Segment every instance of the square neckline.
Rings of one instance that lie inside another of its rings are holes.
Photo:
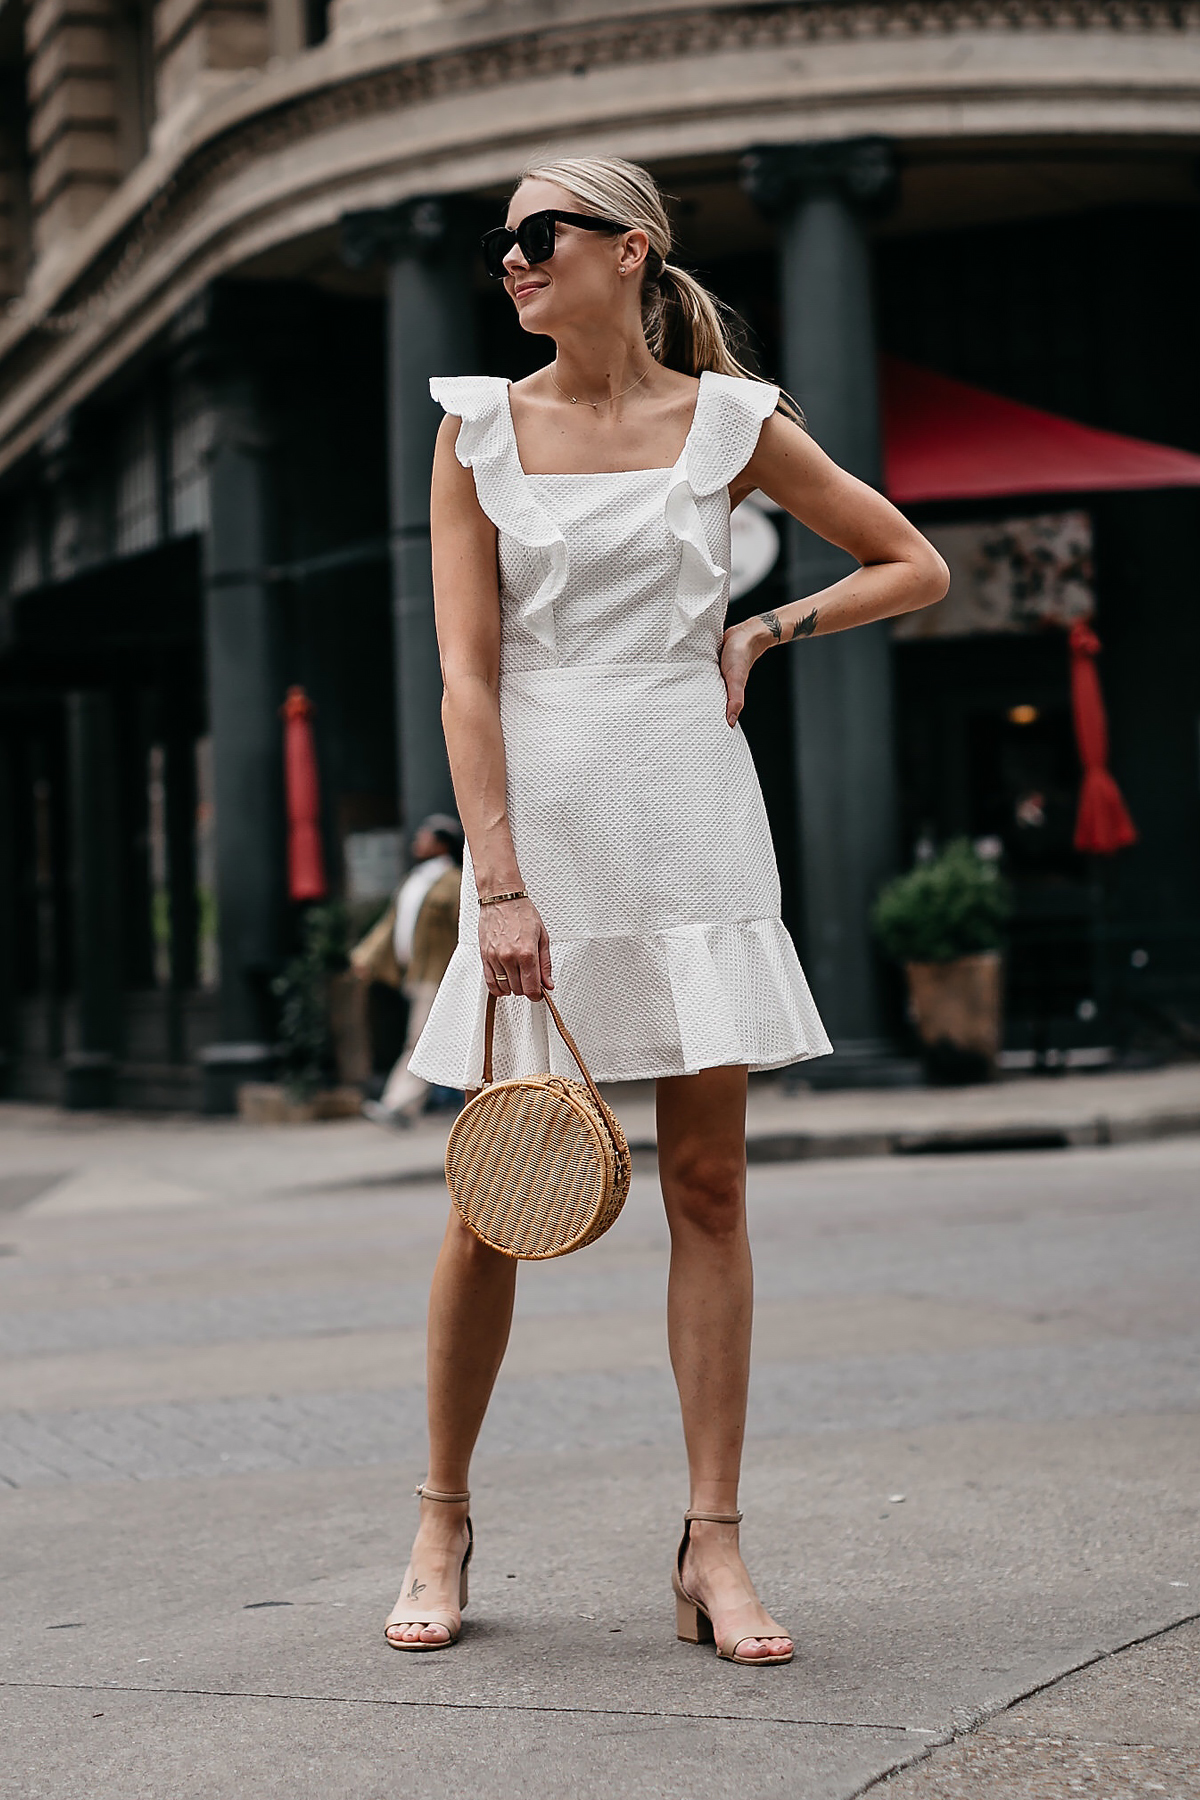
[[[705,370],[698,376],[699,383],[690,423],[679,455],[673,464],[626,470],[528,472],[522,461],[511,406],[511,392],[513,384],[511,378],[504,378],[504,398],[508,426],[514,458],[522,477],[527,480],[551,479],[556,480],[604,479],[637,475],[660,475],[672,473],[685,459],[696,431],[706,388],[706,378],[712,371]]]

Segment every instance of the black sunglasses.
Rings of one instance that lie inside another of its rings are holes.
[[[615,233],[629,228],[608,220],[569,211],[545,210],[528,215],[514,230],[505,226],[493,228],[483,235],[481,242],[487,274],[495,279],[503,279],[508,272],[503,261],[515,245],[519,247],[526,263],[531,266],[546,262],[553,256],[556,242],[556,222],[562,222],[587,230]]]

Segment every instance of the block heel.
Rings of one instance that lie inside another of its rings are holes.
[[[698,1604],[676,1592],[675,1599],[677,1640],[698,1645],[715,1642],[711,1620]]]

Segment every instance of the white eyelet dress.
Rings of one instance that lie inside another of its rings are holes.
[[[766,384],[705,373],[686,444],[674,468],[598,474],[527,475],[520,464],[506,380],[470,377],[431,381],[432,397],[461,422],[456,445],[459,462],[472,468],[480,504],[497,529],[501,608],[500,707],[507,763],[507,806],[520,873],[549,933],[556,1002],[597,1080],[678,1076],[725,1064],[764,1070],[828,1053],[831,1048],[781,916],[779,881],[764,803],[745,737],[727,725],[719,655],[728,597],[730,559],[729,484],[747,464],[779,392]],[[478,943],[478,903],[469,861],[464,871],[459,942],[409,1066],[428,1081],[461,1089],[481,1083],[486,992]],[[541,1004],[513,995],[498,1007],[495,1044],[497,1077],[546,1071],[573,1075],[574,1065]]]

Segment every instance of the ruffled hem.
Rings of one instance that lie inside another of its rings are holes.
[[[641,1080],[686,1075],[715,1066],[746,1065],[754,1072],[774,1069],[827,1054],[832,1051],[791,940],[780,919],[760,919],[679,926],[648,937],[595,938],[552,944],[556,1003],[597,1081]],[[481,1084],[486,990],[477,948],[458,945],[409,1066],[424,1080],[451,1087],[474,1088]],[[576,1066],[541,1005],[514,997],[497,1009],[495,1063],[497,1078],[545,1072],[572,1075]]]

